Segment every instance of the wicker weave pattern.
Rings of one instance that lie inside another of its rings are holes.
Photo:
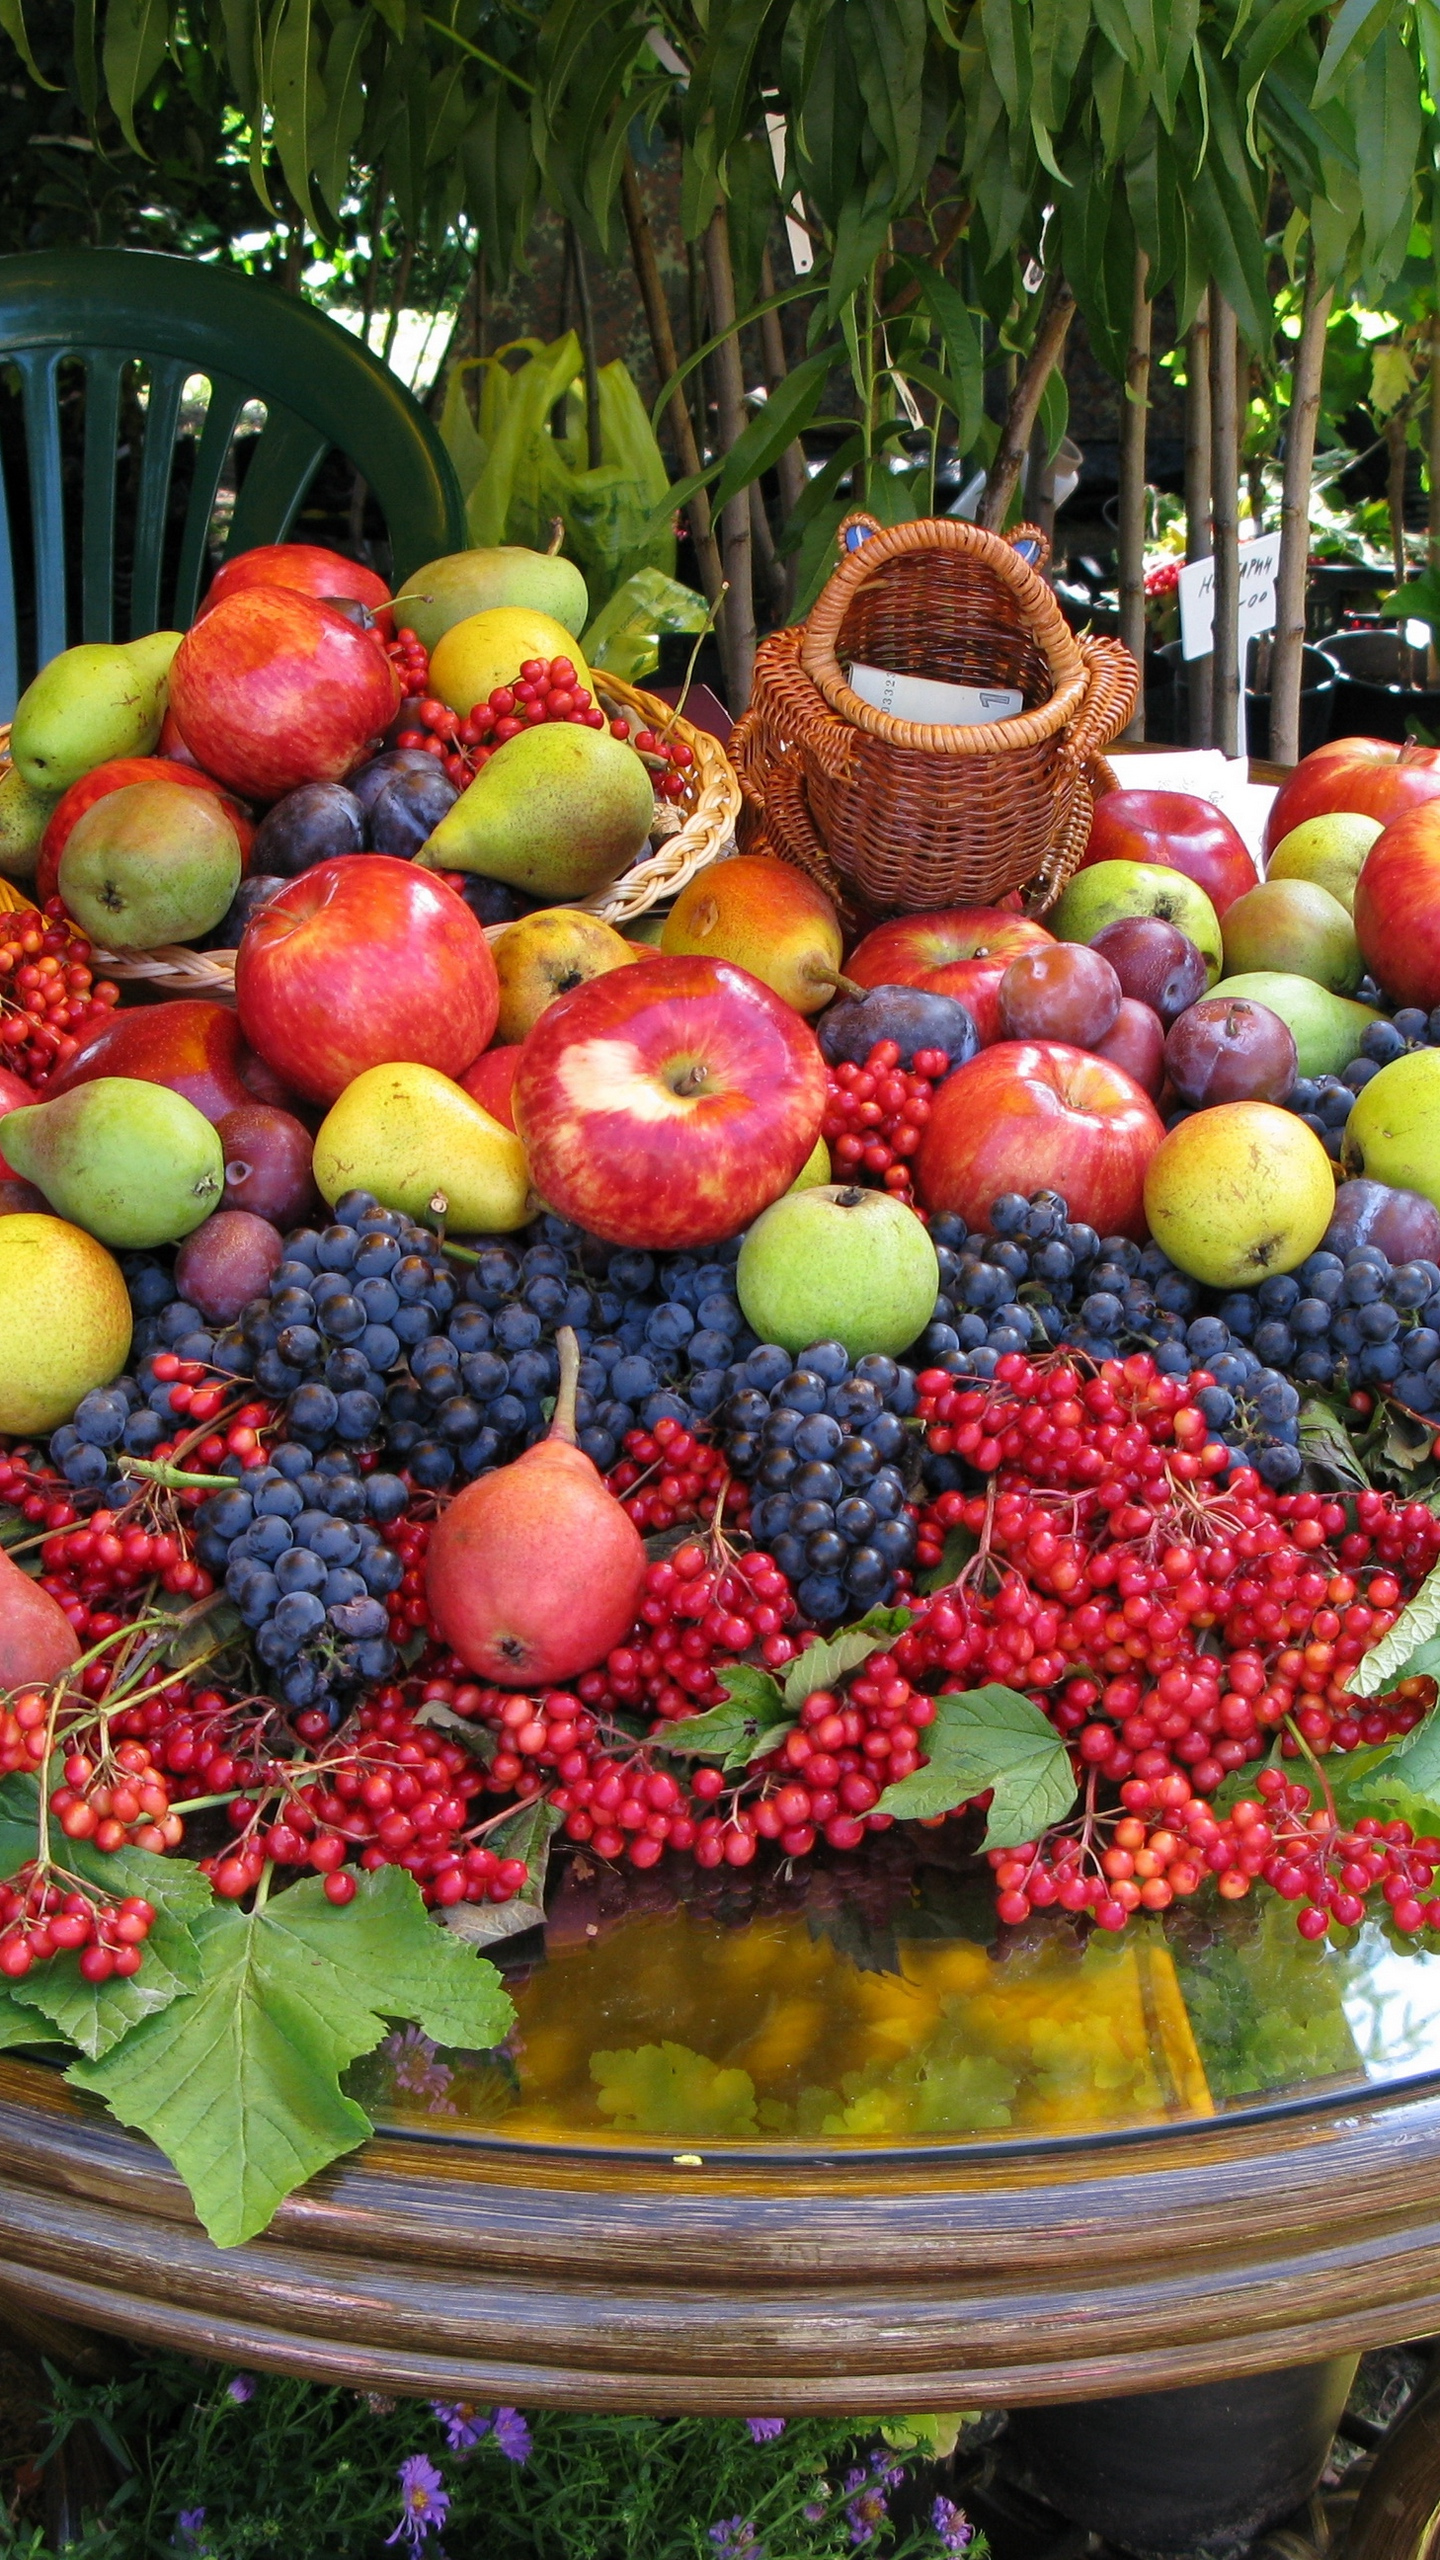
[[[689,746],[694,758],[681,802],[656,804],[660,810],[673,809],[680,823],[618,881],[576,904],[620,929],[661,900],[673,897],[697,871],[732,850],[741,800],[739,782],[725,749],[712,735],[677,717],[668,704],[614,676],[602,673],[594,680],[606,706],[656,730],[665,729]],[[164,946],[145,952],[117,954],[96,949],[96,972],[112,979],[153,982],[168,995],[226,998],[234,993],[234,951],[196,951],[184,946]],[[0,771],[9,763],[9,726],[0,724]],[[492,940],[504,927],[487,928]]]
[[[1085,771],[1126,724],[1135,703],[1140,671],[1119,642],[1074,639],[1042,578],[1000,538],[949,519],[932,519],[875,533],[844,561],[805,623],[761,643],[751,706],[731,742],[748,808],[746,841],[760,825],[776,849],[829,883],[840,881],[863,908],[884,912],[992,901],[1011,890],[1026,889],[1032,906],[1052,902],[1083,850],[1092,806]],[[844,679],[841,657],[947,681],[1015,685],[1027,707],[1013,719],[969,728],[938,727],[895,719],[860,701]]]

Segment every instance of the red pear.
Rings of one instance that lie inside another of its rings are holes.
[[[49,1686],[74,1665],[81,1652],[80,1642],[59,1603],[30,1578],[0,1548],[0,1706],[7,1690]]]
[[[596,1664],[624,1639],[636,1615],[647,1563],[640,1534],[589,1458],[575,1445],[575,1405],[580,1355],[576,1336],[568,1326],[559,1330],[560,1384],[550,1435],[512,1463],[465,1486],[441,1516],[429,1542],[426,1588],[432,1617],[442,1637],[468,1668],[490,1682],[520,1688],[552,1686]]]

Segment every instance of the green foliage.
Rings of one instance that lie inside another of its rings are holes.
[[[886,1788],[877,1808],[900,1819],[927,1819],[958,1808],[987,1791],[994,1791],[983,1845],[1003,1848],[1036,1839],[1068,1812],[1077,1791],[1068,1753],[1048,1717],[1020,1693],[997,1684],[937,1699],[935,1720],[926,1733],[927,1765]]]
[[[71,2560],[149,2560],[181,2549],[214,2560],[263,2560],[279,2552],[310,2560],[384,2560],[400,2519],[399,2465],[421,2453],[442,2473],[451,2508],[441,2540],[454,2553],[484,2553],[487,2560],[716,2560],[711,2523],[741,2517],[767,2550],[788,2560],[840,2560],[852,2550],[846,2481],[851,2469],[871,2471],[873,2430],[865,2419],[791,2419],[777,2438],[755,2444],[742,2418],[639,2418],[538,2411],[530,2414],[527,2458],[509,2460],[490,2430],[464,2455],[452,2454],[434,2408],[267,2374],[237,2376],[175,2354],[137,2355],[120,2379],[89,2385],[52,2373],[53,2448],[79,2426],[95,2430],[124,2477],[103,2519],[89,2514],[65,2549]],[[885,2467],[907,2472],[945,2438],[954,2422],[918,2416],[887,2425]],[[4,2560],[52,2560],[49,2539],[0,2497],[0,2553]],[[879,2544],[894,2560],[927,2560],[941,2548],[928,2524]]]

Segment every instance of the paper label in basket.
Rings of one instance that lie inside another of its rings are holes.
[[[849,667],[850,688],[868,705],[896,718],[926,725],[979,726],[1013,717],[1024,709],[1020,690],[1001,686],[973,687],[908,676],[859,663]]]

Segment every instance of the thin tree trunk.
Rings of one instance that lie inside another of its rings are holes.
[[[1241,669],[1238,638],[1238,475],[1239,471],[1237,323],[1233,312],[1214,285],[1210,289],[1210,395],[1212,438],[1212,511],[1214,554],[1213,694],[1214,744],[1232,759],[1239,753]]]
[[[678,370],[679,358],[645,205],[632,157],[627,153],[622,172],[622,200],[636,276],[639,283],[656,370],[662,385]],[[686,506],[695,559],[707,600],[713,605],[721,592],[723,574],[706,494],[701,490]],[[683,386],[672,395],[668,413],[682,476],[690,477],[703,467]]]
[[[1209,301],[1202,304],[1186,337],[1185,499],[1187,563],[1211,557],[1211,441],[1209,379]],[[1208,655],[1187,663],[1188,743],[1202,749],[1210,744],[1213,700],[1213,662]]]
[[[1313,248],[1307,269],[1300,334],[1294,357],[1284,459],[1276,601],[1276,626],[1271,665],[1270,754],[1276,761],[1290,765],[1300,759],[1300,703],[1305,635],[1305,597],[1310,535],[1310,497],[1328,320],[1334,288],[1317,289]]]
[[[782,504],[787,518],[808,484],[802,444],[797,438],[780,456],[775,466]],[[768,388],[773,393],[786,378],[788,370],[779,311],[764,314],[760,324],[764,366]],[[773,265],[768,248],[763,254],[761,270],[762,300],[770,300],[776,291]]]
[[[723,509],[720,521],[722,559],[728,590],[720,616],[730,712],[737,718],[747,707],[753,678],[756,636],[753,584],[751,516],[748,492],[743,490]],[[743,374],[726,212],[722,202],[712,216],[703,239],[712,333],[726,332],[714,355],[719,449],[728,456],[746,425]]]
[[[1119,475],[1119,636],[1141,665],[1142,681],[1136,710],[1122,737],[1125,742],[1142,742],[1145,734],[1144,672],[1146,639],[1144,561],[1146,522],[1146,446],[1153,307],[1147,296],[1148,257],[1137,244],[1133,273],[1131,326],[1120,426]]]
[[[1002,528],[1025,462],[1032,430],[1048,378],[1060,356],[1075,309],[1075,297],[1069,285],[1057,275],[1048,287],[1031,352],[1019,372],[1009,402],[999,444],[977,512],[978,524],[993,531]]]
[[[573,225],[568,224],[569,250],[579,312],[586,414],[587,466],[592,470],[599,468],[603,459],[600,407],[599,372],[593,306],[581,243]]]

